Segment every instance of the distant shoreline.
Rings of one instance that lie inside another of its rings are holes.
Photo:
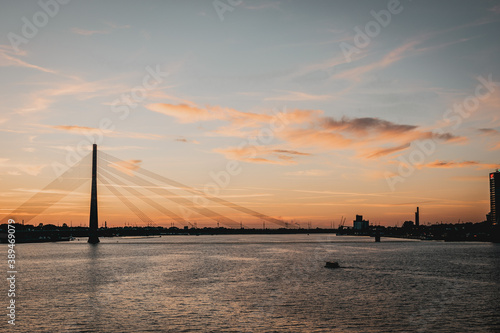
[[[98,237],[117,237],[122,236],[135,237],[189,235],[219,235],[272,234],[331,234],[357,236],[385,237],[424,240],[463,241],[499,242],[499,227],[486,222],[479,223],[443,224],[420,226],[389,227],[371,226],[363,230],[346,227],[341,227],[336,229],[326,228],[278,228],[274,229],[268,228],[226,228],[222,227],[216,228],[181,228],[172,227],[168,228],[160,227],[125,227],[99,228]],[[65,225],[61,227],[53,225],[40,225],[36,227],[32,225],[15,224],[16,230],[16,243],[26,243],[47,242],[68,241],[76,237],[88,237],[89,232],[87,227],[69,227]],[[7,243],[7,225],[3,223],[0,227],[0,243]]]

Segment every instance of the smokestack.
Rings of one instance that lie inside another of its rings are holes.
[[[417,207],[417,209],[415,213],[415,226],[417,226],[418,228],[419,224],[419,207]]]

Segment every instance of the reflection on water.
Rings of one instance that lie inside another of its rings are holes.
[[[500,331],[499,315],[500,311],[500,245],[485,243],[452,243],[409,241],[383,239],[383,243],[374,243],[371,238],[323,235],[227,235],[223,236],[178,236],[147,238],[119,238],[103,239],[99,245],[91,245],[82,239],[73,242],[17,245],[19,263],[16,332],[175,332],[206,331],[343,332],[409,332],[461,332],[465,331],[488,332]],[[333,270],[324,268],[325,261],[338,261],[343,268]]]

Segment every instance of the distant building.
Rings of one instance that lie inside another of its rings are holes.
[[[497,171],[489,174],[490,184],[490,212],[489,217],[492,224],[497,225],[500,223],[499,218],[499,214],[498,209],[500,206],[500,173],[497,168]]]
[[[402,228],[406,229],[410,229],[413,228],[414,224],[414,222],[412,221],[405,221],[403,224]]]
[[[353,221],[353,229],[356,230],[365,230],[369,228],[369,221],[367,220],[363,220],[363,216],[361,215],[356,215],[356,220]]]

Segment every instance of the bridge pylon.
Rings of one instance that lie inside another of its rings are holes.
[[[91,197],[90,207],[89,230],[89,236],[88,243],[95,244],[99,243],[98,232],[98,214],[97,191],[97,145],[93,143],[92,162],[92,174]]]

